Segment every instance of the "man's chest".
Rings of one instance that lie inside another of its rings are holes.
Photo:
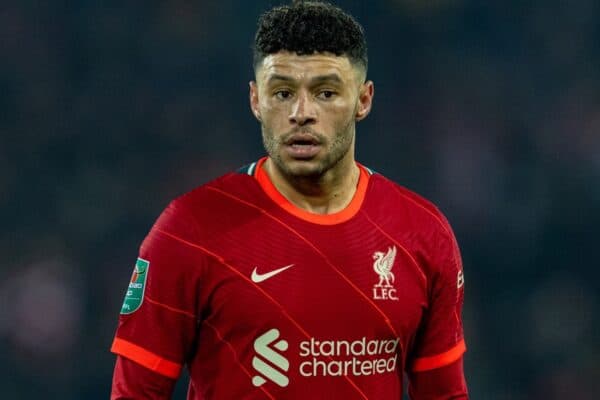
[[[427,300],[427,294],[421,271],[407,245],[390,235],[362,226],[324,227],[303,231],[277,222],[257,227],[245,226],[208,245],[221,257],[211,265],[203,290],[209,291],[203,297],[209,299],[204,316],[215,321],[236,321],[236,329],[259,330],[269,327],[288,326],[302,337],[360,337],[400,338],[403,342],[412,337],[419,325]]]
[[[401,373],[410,346],[420,325],[427,302],[427,287],[422,271],[402,236],[380,231],[364,224],[345,224],[333,227],[314,227],[287,225],[278,220],[259,223],[247,223],[201,245],[211,253],[202,278],[202,319],[193,368],[198,376],[211,376],[207,383],[211,387],[222,378],[222,372],[209,371],[209,365],[230,365],[233,370],[242,369],[237,386],[250,390],[285,391],[293,387],[293,393],[310,395],[317,387],[353,398],[362,390],[371,398],[398,398],[402,386]]]

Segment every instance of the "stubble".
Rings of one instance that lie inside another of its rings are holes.
[[[329,171],[333,169],[345,158],[352,147],[353,140],[355,135],[354,128],[355,121],[352,117],[347,123],[337,130],[332,139],[309,128],[297,128],[282,135],[276,136],[271,129],[264,124],[261,125],[263,143],[265,150],[276,166],[284,175],[291,179],[318,179],[322,177]],[[297,131],[310,132],[323,148],[315,160],[310,160],[310,162],[288,162],[283,155],[286,140]]]

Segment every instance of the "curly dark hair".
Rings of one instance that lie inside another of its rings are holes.
[[[274,54],[282,50],[293,52],[299,55],[309,55],[315,53],[329,52],[338,56],[343,55],[347,56],[353,65],[359,65],[366,73],[368,62],[366,42],[362,26],[350,15],[338,7],[326,2],[310,1],[295,1],[290,5],[286,5],[273,8],[260,16],[254,44],[254,66],[255,70],[267,55]]]

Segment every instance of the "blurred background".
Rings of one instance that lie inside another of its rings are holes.
[[[0,10],[0,399],[108,399],[114,358],[109,352],[125,288],[137,256],[138,246],[159,213],[172,198],[263,155],[259,127],[248,109],[248,81],[252,79],[251,47],[258,14],[279,2],[238,0],[134,2],[80,0],[76,1],[1,1]],[[594,1],[357,0],[336,2],[364,24],[370,49],[370,77],[377,87],[373,112],[358,128],[358,160],[432,200],[445,212],[454,227],[462,249],[467,283],[464,316],[468,347],[466,369],[472,399],[505,400],[596,399],[600,390],[600,300],[600,3]],[[174,397],[184,399],[185,379]]]

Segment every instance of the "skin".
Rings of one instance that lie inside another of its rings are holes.
[[[250,83],[250,105],[253,113],[261,125],[263,142],[269,157],[264,165],[265,170],[280,193],[296,206],[317,214],[328,214],[343,210],[350,202],[355,193],[360,172],[355,161],[355,124],[370,113],[374,91],[373,81],[365,81],[365,70],[357,65],[353,65],[347,57],[326,53],[316,53],[312,55],[301,55],[283,51],[265,57],[256,69],[256,80]]]

